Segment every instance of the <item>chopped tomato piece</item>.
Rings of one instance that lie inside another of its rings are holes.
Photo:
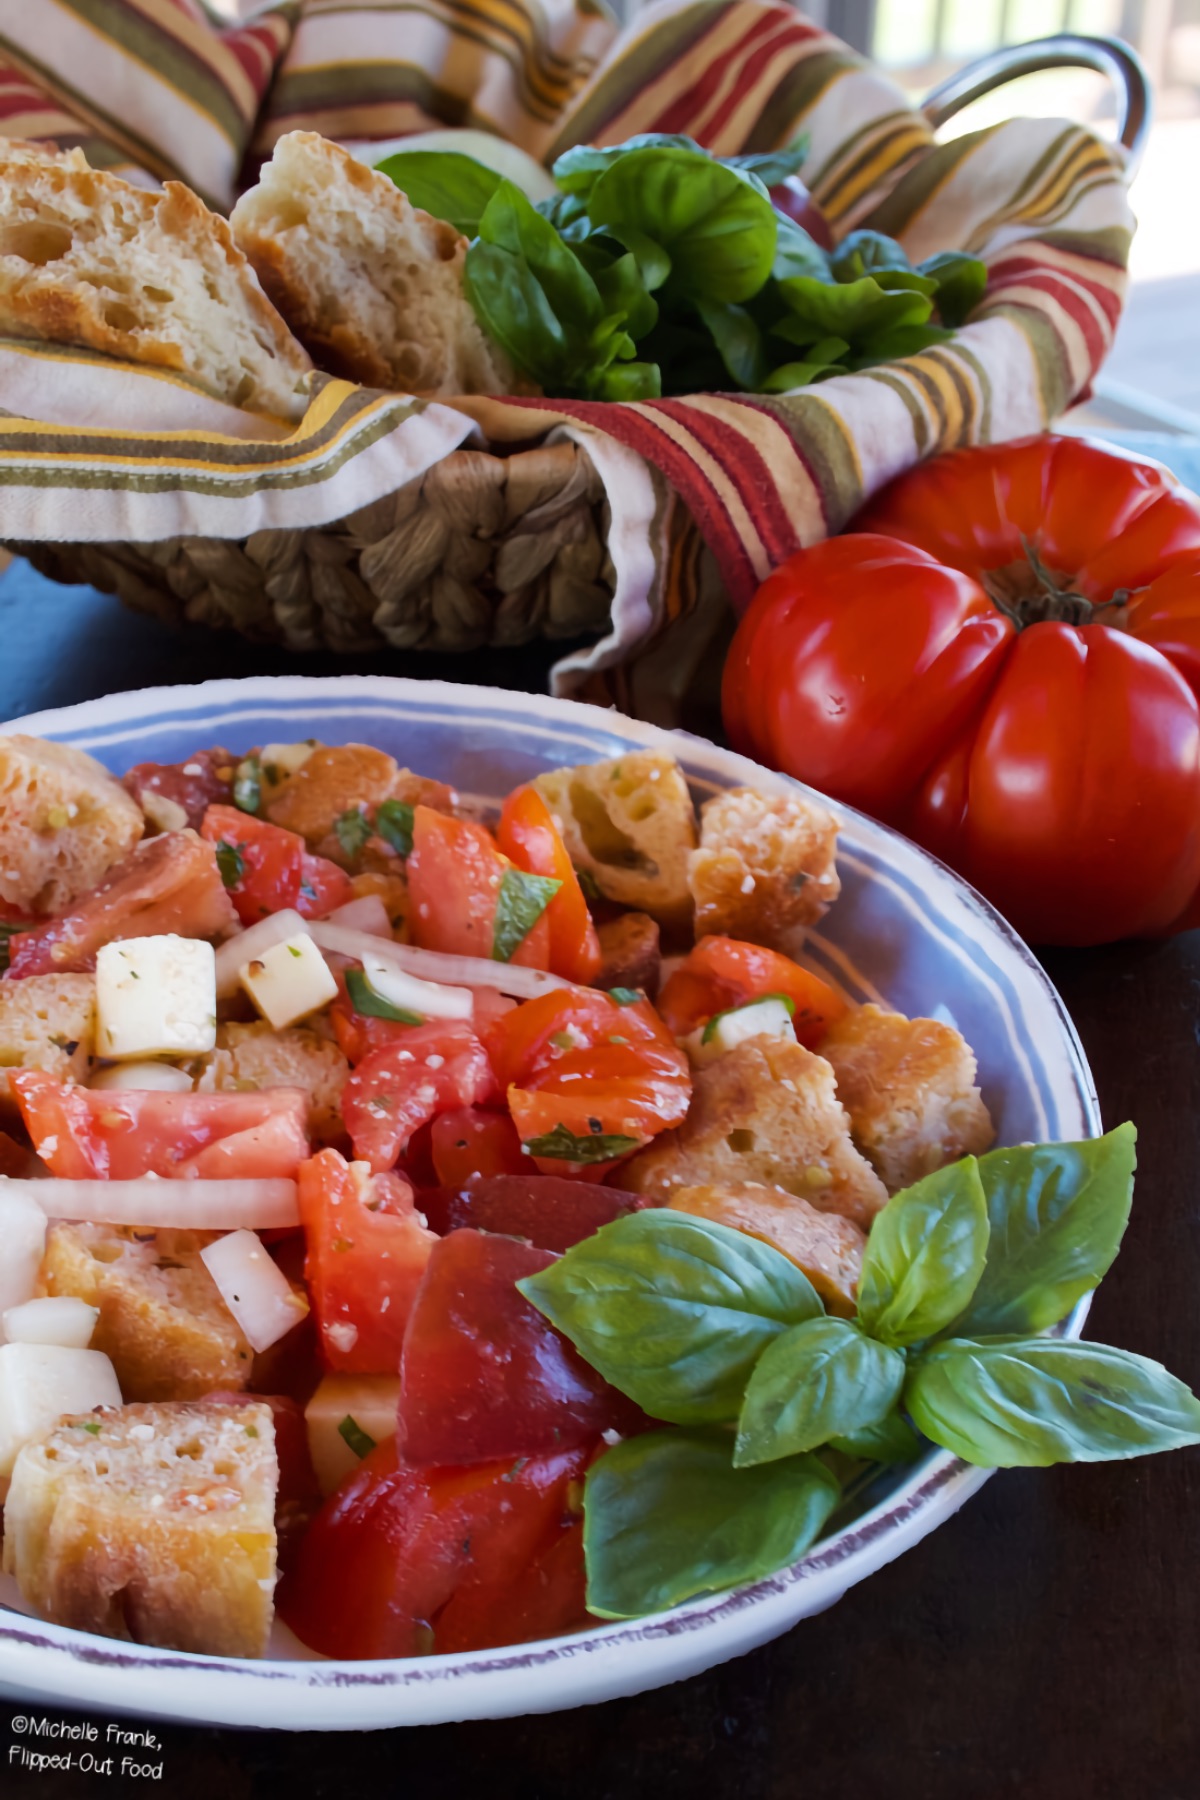
[[[682,1037],[716,1014],[772,993],[784,996],[794,1001],[793,1025],[799,1043],[815,1049],[832,1023],[846,1011],[846,1003],[821,979],[782,954],[763,947],[720,936],[704,936],[660,989],[657,1007],[675,1037]]]
[[[586,1575],[581,1518],[565,1525],[544,1550],[537,1554],[517,1581],[475,1581],[462,1584],[440,1612],[436,1630],[436,1649],[443,1654],[536,1641],[582,1629],[590,1622],[586,1607]]]
[[[417,806],[414,811],[413,847],[406,863],[411,906],[409,924],[414,942],[422,948],[489,959],[493,957],[495,924],[505,872],[511,865],[484,826]],[[545,910],[508,960],[523,966],[547,968],[550,948],[550,928]]]
[[[94,969],[96,951],[113,940],[172,933],[193,938],[212,938],[234,927],[235,914],[222,882],[212,846],[190,831],[168,832],[144,841],[112,868],[94,890],[78,899],[68,913],[10,938],[8,978]]]
[[[524,1160],[519,1137],[509,1115],[467,1106],[442,1113],[433,1122],[431,1132],[432,1161],[439,1185],[446,1188],[458,1188],[473,1176],[516,1176],[521,1173]]]
[[[142,796],[147,793],[160,796],[184,809],[189,827],[199,830],[208,806],[215,803],[227,803],[230,799],[237,758],[220,747],[195,752],[182,763],[170,764],[144,763],[133,766],[122,778],[122,784],[135,800],[142,804]]]
[[[546,909],[550,938],[548,967],[563,978],[586,985],[594,980],[602,963],[599,941],[576,872],[546,803],[534,787],[519,788],[504,802],[497,836],[500,848],[517,867],[530,873],[556,879],[562,884]]]
[[[498,1460],[469,1467],[414,1466],[399,1458],[394,1440],[378,1446],[322,1508],[303,1542],[295,1571],[282,1582],[278,1597],[279,1615],[308,1647],[334,1658],[365,1659],[409,1656],[443,1650],[439,1621],[461,1594],[463,1621],[519,1615],[528,1574],[544,1565],[555,1544],[579,1522],[572,1505],[593,1449],[589,1446],[542,1457]],[[541,1635],[554,1607],[530,1604],[532,1628]],[[465,1624],[450,1625],[454,1649],[469,1648]],[[564,1612],[574,1607],[578,1589],[564,1583],[553,1592],[565,1591]]]
[[[241,922],[247,926],[274,912],[291,907],[306,918],[320,918],[354,898],[350,877],[333,863],[309,852],[302,836],[228,806],[213,805],[207,808],[201,829],[204,837],[222,851],[225,881]]]
[[[388,1174],[372,1177],[363,1163],[348,1164],[336,1150],[326,1149],[300,1166],[297,1189],[307,1244],[305,1270],[325,1360],[330,1368],[343,1372],[393,1375],[398,1371],[404,1333],[417,1289],[437,1238],[422,1223],[413,1204],[412,1190],[402,1178]]]
[[[619,1217],[652,1204],[648,1199],[613,1187],[595,1185],[529,1171],[519,1174],[478,1175],[456,1190],[446,1186],[422,1192],[419,1203],[432,1229],[442,1237],[463,1227],[523,1238],[542,1249],[561,1253]]]
[[[339,996],[331,1005],[331,1021],[339,1046],[352,1065],[359,1063],[372,1051],[400,1042],[412,1028],[398,1022],[358,1013],[346,990],[344,979],[339,977]],[[480,1040],[496,1021],[515,1008],[516,1002],[493,989],[479,988],[473,990],[474,1006],[472,1026]]]
[[[35,1149],[55,1176],[72,1179],[132,1179],[149,1173],[162,1177],[219,1179],[293,1177],[309,1152],[307,1122],[309,1102],[306,1090],[282,1087],[253,1092],[196,1093],[135,1090],[88,1090],[62,1083],[41,1070],[12,1071],[10,1082]]]
[[[597,990],[555,990],[521,1005],[491,1029],[486,1043],[499,1080],[506,1085],[509,1106],[520,1136],[544,1173],[574,1173],[597,1179],[652,1136],[683,1121],[690,1100],[691,1082],[687,1060],[647,1001],[621,1005]]]
[[[341,1110],[355,1153],[377,1172],[392,1167],[417,1127],[449,1109],[481,1104],[496,1096],[496,1084],[485,1050],[467,1023],[453,1021],[432,1021],[420,1026],[403,1028],[404,1035],[367,1055],[352,1072],[342,1093]]]
[[[604,1381],[516,1287],[516,1282],[553,1264],[557,1256],[513,1238],[475,1230],[458,1230],[436,1243],[415,1300],[403,1346],[397,1441],[409,1462],[468,1464],[515,1454],[537,1455],[592,1440],[609,1427],[628,1432],[646,1424],[640,1409]]]

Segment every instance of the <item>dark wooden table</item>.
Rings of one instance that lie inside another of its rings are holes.
[[[1200,1451],[1189,1451],[1128,1464],[998,1473],[955,1519],[825,1613],[757,1652],[684,1684],[569,1714],[371,1734],[284,1735],[162,1726],[163,1791],[176,1800],[248,1800],[280,1791],[308,1800],[385,1796],[522,1800],[980,1800],[1192,1800],[1200,1795]],[[1169,942],[1047,954],[1045,961],[1076,1022],[1097,1081],[1105,1122],[1137,1121],[1140,1169],[1133,1218],[1120,1259],[1093,1306],[1089,1334],[1155,1357],[1200,1389],[1200,932]],[[19,565],[0,581],[0,719],[122,688],[293,668],[321,672],[320,663],[133,618],[91,591],[54,589]],[[361,667],[540,687],[550,657],[528,650],[474,660],[378,658]],[[14,1772],[8,1760],[13,1709],[0,1702],[0,1795],[42,1800],[138,1790],[148,1782]]]

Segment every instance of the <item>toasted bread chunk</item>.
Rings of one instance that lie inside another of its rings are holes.
[[[39,1277],[40,1289],[48,1295],[73,1295],[100,1309],[91,1347],[110,1356],[125,1398],[140,1401],[190,1400],[219,1388],[241,1389],[249,1378],[253,1351],[225,1304],[199,1254],[214,1234],[164,1230],[152,1232],[110,1226],[60,1223],[51,1225]]]
[[[676,1189],[667,1202],[671,1208],[716,1221],[742,1231],[776,1247],[805,1273],[831,1313],[853,1317],[866,1240],[864,1232],[851,1220],[834,1213],[820,1211],[800,1196],[754,1183],[727,1186],[701,1186]]]
[[[218,1026],[216,1049],[191,1065],[197,1090],[203,1092],[242,1091],[279,1087],[303,1088],[309,1095],[309,1132],[322,1143],[341,1141],[345,1134],[340,1113],[340,1097],[349,1073],[349,1063],[335,1042],[302,1025],[275,1031],[265,1021],[248,1024],[228,1023]]]
[[[648,914],[634,912],[598,925],[597,932],[603,961],[594,985],[608,989],[620,987],[642,990],[652,998],[657,992],[661,973],[660,935],[658,925]]]
[[[502,352],[485,338],[462,288],[467,243],[451,225],[414,208],[395,184],[316,133],[299,131],[281,136],[256,185],[240,198],[230,218],[233,233],[281,313],[324,368],[367,386],[421,394],[494,394],[513,391],[512,373]]]
[[[838,823],[831,811],[801,795],[767,796],[746,787],[716,796],[700,808],[700,847],[689,857],[689,881],[695,902],[697,935],[716,934],[782,948],[796,928],[816,923],[841,891],[834,860]]]
[[[797,1044],[765,1036],[746,1041],[697,1074],[690,1109],[682,1126],[661,1135],[622,1170],[622,1184],[632,1191],[665,1199],[679,1188],[706,1186],[725,1188],[755,1182],[796,1194],[821,1211],[838,1213],[866,1229],[888,1198],[882,1182],[851,1142],[848,1118],[835,1093],[833,1070],[827,1061]]]
[[[391,795],[399,773],[395,760],[385,752],[366,745],[352,744],[341,746],[316,748],[303,764],[279,786],[273,789],[265,810],[270,822],[302,835],[312,848],[333,834],[337,820],[348,811],[376,806]]]
[[[852,1008],[834,1024],[821,1045],[821,1053],[834,1068],[839,1097],[849,1113],[854,1141],[892,1193],[963,1156],[984,1152],[994,1139],[994,1126],[976,1083],[976,1058],[956,1029],[932,1019],[909,1019],[871,1005]]]
[[[695,816],[690,794],[675,760],[657,751],[629,751],[620,758],[542,774],[534,782],[559,825],[571,860],[605,899],[648,913],[661,924],[679,929],[689,924],[693,907],[687,877],[688,856],[696,844]]]
[[[63,912],[139,842],[145,826],[140,806],[97,760],[71,746],[20,734],[0,738],[0,900],[34,918]]]
[[[78,151],[66,155],[0,142],[0,333],[80,346],[187,374],[227,404],[293,421],[303,415],[312,363],[267,299],[225,221],[209,211],[189,188],[168,180],[161,192],[149,192],[89,166]]]
[[[95,980],[90,974],[64,974],[32,977],[25,980],[0,982],[0,1108],[16,1106],[8,1081],[8,1070],[36,1068],[49,1072],[62,1081],[80,1081],[85,1076],[95,1031]]]
[[[15,1576],[24,1599],[50,1622],[101,1635],[202,1654],[251,1658],[264,1654],[272,1621],[277,1549],[274,1512],[279,1475],[272,1410],[265,1403],[234,1407],[179,1403],[114,1407],[63,1419],[39,1442],[24,1447],[17,1459],[5,1509],[3,1570]]]

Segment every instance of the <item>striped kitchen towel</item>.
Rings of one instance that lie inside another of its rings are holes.
[[[282,130],[304,125],[350,139],[388,136],[432,121],[486,123],[549,160],[574,142],[616,143],[641,130],[685,132],[723,154],[810,138],[805,177],[838,234],[863,225],[897,236],[915,261],[944,248],[969,249],[988,264],[989,287],[969,323],[939,348],[783,396],[707,395],[621,405],[539,399],[414,401],[319,377],[306,418],[293,431],[219,406],[178,377],[79,353],[10,342],[0,350],[0,478],[5,490],[5,536],[60,574],[101,580],[103,546],[146,546],[138,604],[153,604],[156,575],[182,546],[192,567],[257,534],[340,534],[338,556],[354,541],[353,519],[410,488],[453,451],[567,440],[583,449],[602,490],[612,604],[606,631],[558,668],[558,687],[617,699],[633,711],[669,715],[671,687],[686,681],[698,627],[710,628],[727,596],[743,608],[763,575],[795,549],[840,529],[881,484],[923,457],[954,445],[1011,438],[1042,429],[1089,386],[1120,318],[1131,225],[1123,153],[1076,123],[1022,119],[940,145],[894,85],[791,7],[757,0],[663,0],[620,34],[592,0],[311,0],[262,8],[235,31],[209,29],[202,83],[180,49],[147,79],[185,84],[193,108],[227,81],[221,128],[190,135],[190,113],[142,159],[150,176],[185,171],[217,199],[239,148],[263,151]],[[194,50],[205,14],[198,0],[0,0],[0,48],[13,70],[9,113],[29,136],[61,134],[55,107],[109,138],[112,160],[137,155],[166,115],[161,94],[127,105],[116,88],[89,87],[56,57],[41,133],[32,88],[46,70],[29,17],[55,11],[95,35],[107,14],[129,10]],[[445,644],[433,601],[424,638],[373,595],[360,580],[355,641]],[[229,607],[227,623],[296,643],[284,614],[261,591]],[[478,641],[504,641],[513,613],[486,591],[473,615]],[[302,641],[346,645],[354,633],[309,611]],[[280,67],[252,124],[252,87],[276,54]],[[163,578],[161,606],[177,604]],[[540,629],[535,607],[520,629]]]

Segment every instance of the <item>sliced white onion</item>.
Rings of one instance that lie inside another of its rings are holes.
[[[308,930],[308,925],[294,909],[288,908],[267,916],[217,947],[215,958],[217,999],[229,998],[238,991],[240,970],[247,962],[260,956],[275,945]]]
[[[293,1288],[253,1231],[242,1228],[218,1239],[199,1253],[229,1310],[256,1353],[264,1351],[291,1330],[309,1311],[307,1300]]]
[[[384,941],[323,921],[310,921],[306,928],[320,947],[362,961],[366,954],[375,955],[419,978],[452,986],[487,987],[525,1000],[552,990],[570,988],[573,984],[551,973],[480,958],[436,952]]]
[[[394,965],[376,953],[363,952],[363,969],[370,986],[379,997],[400,1009],[412,1011],[424,1018],[471,1020],[474,1012],[473,990],[463,987],[451,987],[423,980]]]
[[[128,1180],[25,1179],[0,1177],[0,1203],[9,1198],[35,1202],[46,1218],[137,1227],[218,1230],[293,1228],[300,1223],[296,1182],[289,1178],[248,1178],[223,1180],[158,1178],[150,1175]]]
[[[34,1299],[7,1309],[0,1318],[4,1337],[10,1342],[45,1344],[85,1350],[90,1342],[100,1309],[74,1296],[53,1296]]]
[[[11,1179],[0,1183],[0,1244],[4,1245],[0,1259],[0,1312],[14,1308],[31,1299],[36,1292],[39,1270],[45,1247],[46,1217],[35,1198],[19,1190],[39,1186],[37,1181],[23,1182]],[[0,1343],[4,1335],[0,1327]]]
[[[190,1091],[193,1085],[192,1078],[183,1070],[171,1064],[157,1061],[139,1061],[99,1068],[89,1079],[88,1087],[98,1090],[127,1090],[175,1092]]]
[[[355,899],[337,908],[326,916],[325,923],[366,933],[371,936],[388,940],[392,940],[392,927],[386,908],[378,894],[368,894]]]

